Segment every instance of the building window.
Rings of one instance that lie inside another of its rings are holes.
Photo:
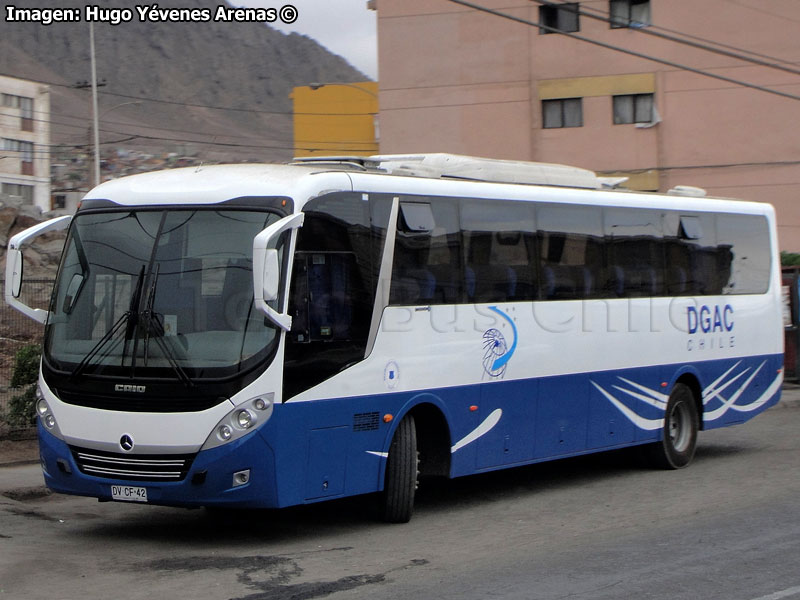
[[[21,173],[24,175],[33,175],[33,156],[34,146],[32,142],[23,141],[11,139],[2,139],[2,148],[3,150],[17,154],[21,161]]]
[[[34,146],[32,142],[23,141],[11,139],[3,139],[3,149],[7,151],[18,153],[20,158],[23,162],[33,162],[33,148]]]
[[[33,193],[34,187],[29,185],[2,183],[0,190],[3,194],[20,197],[26,202],[33,203]]]
[[[2,96],[2,105],[6,107],[19,109],[22,121],[21,126],[22,131],[33,131],[33,113],[34,101],[32,98],[3,93]]]
[[[539,8],[539,14],[540,34],[557,33],[556,28],[560,32],[575,32],[580,31],[579,24],[579,3],[565,3],[556,5],[541,5]]]
[[[650,0],[609,0],[610,26],[612,28],[642,27],[651,25]]]
[[[21,130],[28,132],[33,132],[33,99],[30,98],[20,97],[21,121]]]
[[[654,108],[654,95],[650,93],[645,94],[621,95],[613,96],[613,124],[648,123],[653,122]]]
[[[582,106],[582,98],[565,98],[567,99],[542,100],[542,112],[543,128],[583,127]]]

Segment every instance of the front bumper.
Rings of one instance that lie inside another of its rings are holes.
[[[190,507],[206,506],[256,508],[278,508],[278,501],[275,473],[275,458],[273,450],[257,430],[236,441],[196,454],[187,475],[180,481],[169,482],[157,481],[135,481],[94,476],[81,472],[68,445],[62,440],[54,436],[39,423],[38,428],[41,461],[46,485],[52,490],[59,493],[93,497],[103,500],[112,500],[111,485],[146,487],[149,504]],[[234,485],[234,473],[250,470],[247,483]]]

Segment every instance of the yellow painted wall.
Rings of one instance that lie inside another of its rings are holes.
[[[606,96],[649,93],[655,93],[655,73],[643,73],[641,74],[585,77],[543,80],[538,81],[539,98],[543,100],[565,98]]]
[[[377,82],[341,83],[295,87],[291,95],[294,112],[294,152],[296,157],[334,155],[370,155],[378,153],[378,86]]]

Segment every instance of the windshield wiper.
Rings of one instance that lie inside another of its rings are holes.
[[[143,285],[145,265],[141,265],[135,288],[132,294],[128,310],[120,316],[120,317],[106,333],[91,349],[72,372],[70,378],[78,377],[92,361],[97,354],[114,338],[123,326],[127,325],[124,337],[125,343],[122,356],[123,362],[127,352],[128,341],[135,330],[138,319],[138,314],[135,309],[139,301]],[[103,357],[107,356],[118,345],[119,341],[105,350]]]
[[[160,269],[160,263],[157,263],[152,275],[152,279],[144,309],[140,315],[140,322],[144,330],[144,363],[147,367],[149,351],[149,343],[152,329],[154,334],[153,338],[170,366],[185,386],[190,387],[194,385],[191,379],[180,365],[173,349],[165,339],[165,331],[159,314],[154,312],[153,308]]]
[[[140,314],[141,319],[144,327],[144,365],[147,366],[149,354],[149,341],[153,318],[153,307],[156,289],[160,272],[160,263],[157,263],[152,273],[150,286],[144,308]]]

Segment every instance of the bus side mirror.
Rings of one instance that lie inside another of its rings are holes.
[[[20,294],[23,276],[23,256],[21,251],[17,249],[9,249],[7,257],[7,272],[9,268],[11,272],[10,280],[7,274],[6,279],[11,290],[11,294],[14,298],[18,298]]]
[[[41,323],[46,323],[48,311],[36,308],[31,308],[19,300],[23,279],[23,254],[20,249],[21,245],[46,232],[62,230],[67,228],[73,216],[62,216],[33,226],[15,235],[9,240],[6,261],[6,274],[5,301],[11,306],[31,318]]]
[[[254,301],[255,307],[260,310],[271,320],[282,329],[288,332],[291,328],[291,317],[287,311],[285,298],[282,299],[280,285],[282,277],[279,253],[276,247],[280,236],[286,231],[302,227],[305,214],[299,213],[285,217],[274,223],[256,235],[253,241],[253,279]],[[274,308],[268,304],[281,301],[284,305]],[[284,257],[289,251],[289,244],[284,250]]]

